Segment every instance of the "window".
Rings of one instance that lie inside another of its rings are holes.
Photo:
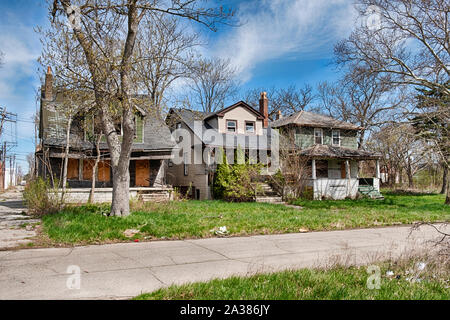
[[[187,176],[188,176],[188,161],[189,161],[188,157],[188,153],[186,152],[185,151],[183,159],[184,165],[184,175]]]
[[[177,124],[176,122],[176,129],[181,129],[182,124],[180,123],[182,122],[178,122]]]
[[[255,124],[254,122],[246,121],[246,128],[245,126],[246,133],[255,133]]]
[[[314,131],[315,144],[323,144],[323,130],[319,128],[315,128]]]
[[[72,180],[78,180],[79,178],[79,160],[77,159],[70,159],[69,157],[68,161],[67,178],[67,179]]]
[[[340,146],[340,130],[332,130],[332,145],[335,145]]]
[[[326,160],[316,160],[316,177],[319,178],[328,178],[328,161]]]
[[[228,132],[232,132],[235,133],[237,130],[237,122],[234,120],[227,120],[227,130]]]

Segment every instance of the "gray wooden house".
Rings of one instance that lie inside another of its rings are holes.
[[[172,157],[172,151],[176,145],[171,136],[171,132],[162,119],[148,110],[144,105],[135,105],[135,113],[136,133],[131,156],[130,167],[130,188],[164,189],[166,185],[166,174],[167,160]],[[67,116],[65,111],[67,107],[64,103],[65,97],[63,92],[59,92],[53,87],[51,69],[49,69],[45,78],[45,83],[42,89],[40,103],[39,144],[36,153],[38,175],[47,179],[55,178],[60,180],[62,170],[66,143]],[[84,110],[73,117],[69,139],[68,184],[69,188],[91,188],[93,167],[97,155],[94,134],[98,132],[99,125],[97,116],[88,110]],[[110,165],[109,150],[104,137],[99,144],[101,160],[99,164],[96,179],[96,188],[112,188],[112,173]],[[119,133],[121,132],[121,125],[119,120],[116,127]]]
[[[287,117],[281,118],[270,123],[270,127],[279,129],[286,136],[292,137],[294,146],[298,150],[295,154],[308,160],[309,171],[311,175],[308,179],[308,185],[313,191],[313,199],[334,199],[355,198],[359,192],[374,197],[381,197],[379,192],[380,178],[379,155],[365,150],[358,149],[358,134],[362,128],[353,124],[345,122],[323,115],[305,111],[299,111]],[[359,161],[375,161],[376,165],[373,177],[359,177]]]

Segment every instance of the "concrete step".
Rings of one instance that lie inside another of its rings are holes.
[[[256,202],[263,203],[281,204],[284,204],[282,197],[256,197]]]
[[[155,192],[154,193],[150,193],[140,194],[138,198],[145,202],[161,202],[170,200],[170,194],[167,192]]]

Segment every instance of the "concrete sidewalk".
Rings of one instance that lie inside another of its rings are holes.
[[[30,238],[34,237],[36,233],[33,228],[27,228],[21,226],[25,224],[34,224],[41,221],[37,219],[34,219],[26,214],[27,210],[24,205],[22,195],[23,187],[19,186],[12,190],[9,190],[0,194],[0,249],[20,246],[31,242]]]
[[[260,272],[268,272],[291,268],[314,267],[323,266],[340,256],[352,264],[364,264],[380,257],[395,257],[412,248],[432,246],[427,242],[438,235],[432,227],[425,226],[409,235],[411,228],[407,226],[395,227],[295,234],[258,236],[235,238],[216,238],[196,240],[133,243],[67,248],[33,249],[13,251],[0,251],[0,299],[71,299],[94,298],[99,299],[131,297],[169,285],[227,277],[234,275],[250,275]],[[66,284],[71,274],[67,274],[69,266],[78,266],[81,271],[80,289],[68,289]]]

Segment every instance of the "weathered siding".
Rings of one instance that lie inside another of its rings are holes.
[[[193,146],[197,145],[200,148],[192,148],[191,151],[190,164],[187,164],[188,174],[184,175],[184,164],[174,164],[167,168],[167,183],[175,187],[182,188],[190,187],[194,188],[200,192],[200,200],[210,199],[211,197],[210,187],[208,183],[208,176],[206,173],[206,164],[202,161],[198,164],[194,164],[195,152],[197,150],[197,161],[202,159],[203,155],[203,150],[201,141],[191,131],[183,121],[182,123],[181,128],[189,131],[191,140]]]
[[[298,127],[292,130],[295,130],[295,142],[297,146],[303,149],[310,147],[314,145],[314,128],[310,127]],[[340,132],[341,142],[341,146],[347,148],[356,149],[358,148],[357,137],[357,132],[353,130],[342,130],[341,128]],[[332,145],[332,129],[323,128],[323,145]]]
[[[358,149],[357,135],[357,131],[343,130],[342,129],[340,134],[341,136],[341,146],[344,147],[352,149]]]

